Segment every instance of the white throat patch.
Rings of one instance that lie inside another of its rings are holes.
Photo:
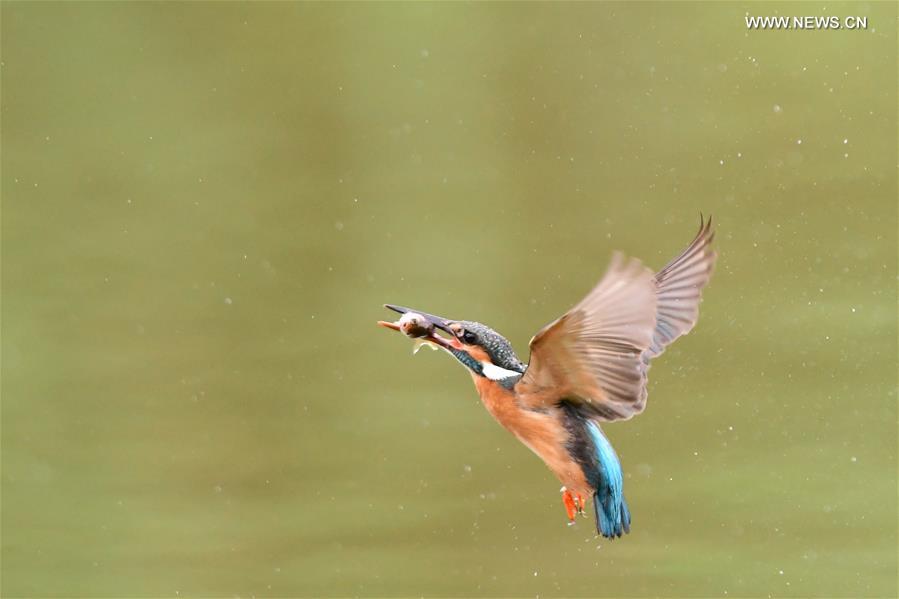
[[[481,363],[483,374],[491,380],[498,381],[512,377],[516,377],[521,375],[521,373],[503,368],[489,362],[482,362]]]

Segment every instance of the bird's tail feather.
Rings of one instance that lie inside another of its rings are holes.
[[[594,505],[596,517],[597,532],[604,537],[613,539],[629,532],[631,520],[630,513],[626,502],[622,496],[620,503],[615,502],[611,494],[604,494],[598,490],[594,495]]]
[[[590,482],[596,490],[593,497],[598,533],[608,538],[619,537],[628,532],[630,527],[630,514],[623,496],[623,475],[620,462],[613,448],[596,423],[589,420],[587,424],[587,429],[591,436],[596,450],[597,468]]]

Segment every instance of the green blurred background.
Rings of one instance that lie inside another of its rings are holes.
[[[2,3],[2,596],[895,596],[897,592],[896,4],[614,3],[586,4]],[[386,301],[487,323],[509,336],[525,360],[529,336],[581,298],[619,248],[659,268],[691,239],[701,212],[714,214],[720,258],[697,329],[653,365],[649,409],[637,419],[605,427],[623,460],[634,531],[618,542],[595,539],[591,520],[567,528],[556,479],[482,409],[467,373],[441,353],[410,354],[411,343],[374,326]],[[867,15],[868,31],[746,31],[744,15]]]

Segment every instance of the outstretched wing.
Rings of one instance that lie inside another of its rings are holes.
[[[655,276],[658,300],[657,321],[652,343],[649,349],[644,355],[644,361],[648,361],[663,352],[666,347],[679,337],[690,332],[698,319],[702,288],[709,282],[717,255],[710,247],[715,234],[711,229],[711,216],[705,224],[701,221],[699,231],[689,246],[660,271]]]
[[[529,366],[516,387],[519,400],[527,407],[538,408],[565,400],[580,404],[593,416],[602,420],[614,420],[629,417],[642,409],[646,396],[646,365],[641,356],[651,346],[656,320],[657,296],[652,272],[636,259],[628,259],[616,252],[607,271],[596,286],[582,301],[556,321],[543,328],[530,342],[531,354]]]
[[[515,388],[523,406],[538,409],[564,400],[577,404],[589,418],[606,421],[630,418],[644,409],[647,395],[646,384],[650,360],[661,353],[674,340],[690,331],[697,320],[702,288],[708,283],[716,256],[710,247],[713,237],[710,221],[702,222],[698,234],[687,248],[656,275],[635,259],[628,260],[616,252],[604,277],[582,301],[559,319],[543,328],[530,342],[531,356],[527,370]]]

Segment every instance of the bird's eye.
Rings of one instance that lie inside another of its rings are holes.
[[[469,331],[462,331],[461,337],[464,342],[468,344],[473,344],[477,341],[477,336],[473,333]]]

